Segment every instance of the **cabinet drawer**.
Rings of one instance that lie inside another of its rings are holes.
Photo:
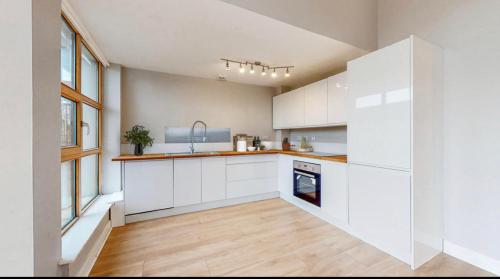
[[[260,163],[255,163],[241,164],[227,165],[227,182],[233,181],[248,180],[266,178],[270,178],[277,177],[278,168],[277,167],[277,162],[264,162]]]
[[[255,195],[274,192],[278,190],[278,180],[275,176],[274,178],[268,178],[248,180],[237,181],[227,182],[227,198],[235,198]]]
[[[253,155],[233,156],[228,156],[226,159],[226,163],[229,164],[234,164],[253,163],[262,162],[277,161],[278,159],[277,154],[263,154],[261,155]]]

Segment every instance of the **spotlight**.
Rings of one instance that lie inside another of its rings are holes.
[[[254,74],[255,72],[253,64],[251,64],[250,74]]]
[[[286,68],[285,77],[290,77],[290,73],[288,68]]]
[[[246,70],[245,67],[244,68],[240,62],[240,67],[239,72],[243,74],[243,72],[244,74]]]
[[[226,70],[229,71],[230,70],[229,61],[226,60]]]
[[[272,74],[271,75],[272,78],[276,78],[277,76],[276,69],[274,69]]]
[[[262,70],[261,75],[264,76],[267,74],[265,68],[266,67],[262,67]]]

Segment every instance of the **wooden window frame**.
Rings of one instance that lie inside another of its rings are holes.
[[[76,211],[75,218],[61,229],[63,235],[78,219],[96,200],[102,193],[102,125],[103,107],[102,103],[103,97],[103,64],[97,57],[94,52],[85,41],[71,22],[62,12],[61,14],[62,18],[72,30],[75,35],[75,86],[75,90],[61,81],[60,96],[76,103],[77,125],[77,141],[75,146],[71,146],[61,147],[61,163],[68,161],[75,161],[76,170],[75,193],[75,203]],[[81,158],[91,155],[98,155],[98,195],[83,208],[80,203],[81,175]],[[84,45],[98,63],[98,102],[84,95],[81,91],[81,46]],[[98,147],[87,150],[83,150],[82,141],[82,116],[83,104],[88,105],[98,110]]]

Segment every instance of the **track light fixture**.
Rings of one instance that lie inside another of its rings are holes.
[[[285,72],[284,77],[290,77],[290,69],[295,67],[293,66],[272,66],[264,64],[258,61],[253,62],[245,61],[246,62],[240,61],[232,60],[224,58],[220,59],[225,62],[226,70],[230,72],[230,63],[240,64],[239,71],[243,75],[246,71],[246,66],[250,64],[250,69],[249,73],[254,75],[255,71],[254,67],[261,67],[262,69],[261,73],[262,77],[267,75],[267,71],[271,71],[272,69],[271,77],[275,79],[278,75],[278,74],[277,70],[284,69],[285,69]]]
[[[290,75],[289,68],[286,68],[285,77],[290,77]]]

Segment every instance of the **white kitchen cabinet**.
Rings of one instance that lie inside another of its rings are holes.
[[[201,159],[202,169],[202,203],[223,200],[226,198],[226,159],[223,157],[209,157]]]
[[[159,160],[155,161],[146,161],[128,162],[124,163],[124,182],[125,215],[135,214],[140,213],[170,208],[174,206],[173,197],[173,160]]]
[[[334,162],[325,161],[321,162],[322,188],[321,197],[322,211],[332,217],[337,221],[347,224],[348,220],[348,200],[347,177],[347,164]]]
[[[348,125],[349,141],[348,147],[349,161],[406,170],[410,169],[411,117],[411,89],[410,40],[404,41],[376,51],[368,55],[349,62],[349,104],[350,112]]]
[[[282,107],[282,104],[283,94],[272,97],[274,98],[273,99],[273,129],[279,129],[283,126],[282,121],[280,117],[280,107]]]
[[[305,93],[305,105],[304,126],[319,126],[327,124],[328,118],[328,85],[327,78],[313,83],[308,85],[304,87]]]
[[[349,223],[361,235],[363,239],[394,256],[406,262],[410,262],[411,244],[411,232],[410,228],[411,222],[411,196],[410,175],[408,172],[363,166],[353,165],[349,165]]]
[[[174,207],[184,206],[198,204],[202,203],[202,166],[200,158],[191,158],[187,159],[174,159]]]
[[[293,196],[293,165],[294,157],[287,155],[280,155],[279,160],[278,170],[279,184],[279,190],[282,195],[287,196]]]
[[[274,155],[257,155],[253,156],[245,156],[227,157],[226,173],[227,181],[226,187],[227,195],[228,199],[255,195],[276,192],[278,191],[278,157]]]
[[[343,72],[328,78],[328,101],[327,106],[328,110],[327,115],[327,120],[328,124],[337,125],[345,125],[347,121],[347,99],[348,95],[347,78],[347,72]]]
[[[442,198],[443,192],[441,175],[443,170],[442,145],[442,50],[418,38],[412,36],[407,39],[348,62],[348,138],[349,169],[348,173],[349,189],[349,217],[350,225],[359,232],[361,238],[417,268],[443,251],[443,235]]]
[[[305,92],[304,88],[300,88],[289,92],[282,94],[279,104],[278,111],[278,117],[280,124],[279,126],[283,128],[301,127],[304,126],[305,116],[304,114],[305,110],[304,104],[305,100]]]

